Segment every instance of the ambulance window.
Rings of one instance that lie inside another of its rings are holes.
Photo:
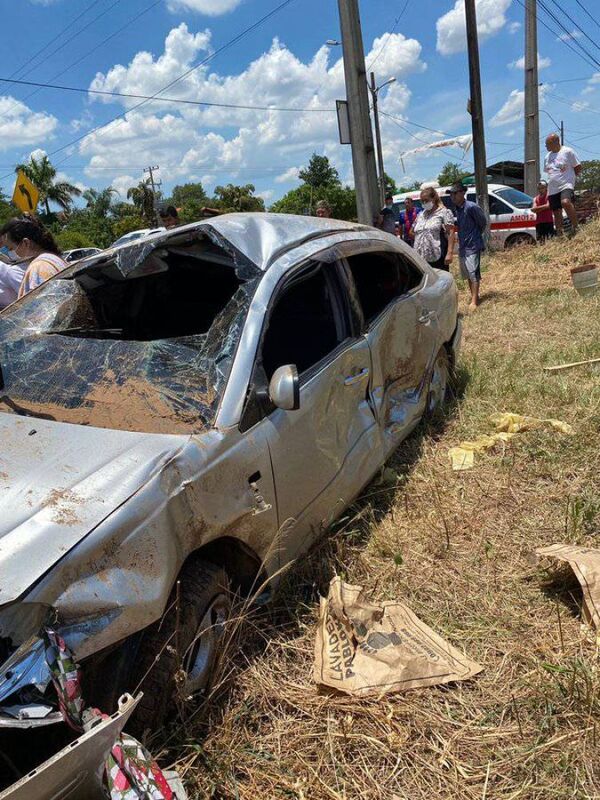
[[[504,202],[494,195],[490,194],[489,196],[489,208],[490,214],[498,215],[503,214],[512,214],[513,210]]]

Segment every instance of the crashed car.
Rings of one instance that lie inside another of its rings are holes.
[[[455,284],[450,274],[432,269],[399,239],[374,228],[333,220],[260,213],[226,215],[168,231],[74,264],[0,314],[0,662],[0,735],[44,735],[61,721],[44,656],[43,631],[49,624],[61,635],[82,667],[86,701],[111,714],[123,692],[143,691],[129,723],[137,731],[156,728],[167,716],[176,696],[188,697],[207,688],[231,607],[231,588],[246,592],[265,585],[312,544],[346,508],[422,418],[443,404],[461,336]]]

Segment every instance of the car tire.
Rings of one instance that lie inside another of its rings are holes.
[[[533,245],[535,241],[532,236],[526,233],[517,233],[510,236],[506,241],[505,245],[505,249],[510,249],[519,246],[526,245]]]
[[[203,560],[191,558],[184,566],[169,599],[166,611],[162,618],[144,633],[137,655],[132,686],[138,686],[144,694],[127,727],[134,735],[142,736],[146,730],[155,731],[171,716],[177,705],[191,696],[208,692],[214,679],[214,669],[222,653],[226,624],[231,614],[230,581],[224,569]]]
[[[432,370],[428,386],[426,410],[426,415],[431,416],[442,409],[446,403],[448,398],[448,393],[452,372],[451,362],[448,352],[445,347],[441,347],[437,355]]]

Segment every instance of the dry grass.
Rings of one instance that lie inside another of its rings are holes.
[[[600,355],[600,299],[583,300],[570,289],[567,266],[599,259],[600,223],[592,223],[574,239],[491,257],[484,275],[484,305],[467,320],[457,402],[441,424],[418,430],[401,448],[390,463],[398,478],[394,486],[374,483],[326,541],[296,568],[272,606],[247,620],[243,628],[244,648],[233,653],[226,684],[199,716],[168,739],[192,797],[249,800],[292,798],[308,800],[395,800],[600,798],[600,683],[597,642],[582,625],[574,597],[531,558],[534,547],[562,541],[598,546],[600,393],[597,373],[589,366],[555,374],[544,373],[542,366]],[[474,681],[369,700],[319,696],[311,676],[318,595],[335,572],[371,588],[377,600],[403,598],[421,618],[486,668]],[[494,411],[511,411],[566,420],[577,430],[573,438],[541,430],[520,435],[510,445],[480,456],[473,472],[452,473],[446,451],[461,440],[491,431],[487,418]]]

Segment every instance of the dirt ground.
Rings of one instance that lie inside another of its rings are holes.
[[[598,644],[594,634],[582,624],[577,593],[562,572],[537,563],[532,554],[536,547],[561,542],[599,546],[599,479],[600,373],[589,366],[552,374],[544,366],[600,356],[600,298],[582,299],[571,289],[568,267],[600,259],[600,223],[591,223],[573,239],[487,257],[483,281],[483,305],[467,318],[455,398],[444,418],[421,428],[397,451],[382,479],[371,484],[326,540],[291,572],[272,605],[242,621],[219,686],[206,706],[188,709],[176,729],[161,736],[164,755],[180,769],[192,798],[332,800],[483,800],[600,798],[600,716]],[[472,681],[365,700],[319,695],[311,676],[319,592],[325,594],[332,575],[369,587],[375,600],[400,599],[436,631],[485,667]],[[575,428],[573,437],[545,429],[525,433],[479,457],[470,472],[452,472],[447,450],[463,440],[492,432],[489,415],[500,410],[561,419]]]

